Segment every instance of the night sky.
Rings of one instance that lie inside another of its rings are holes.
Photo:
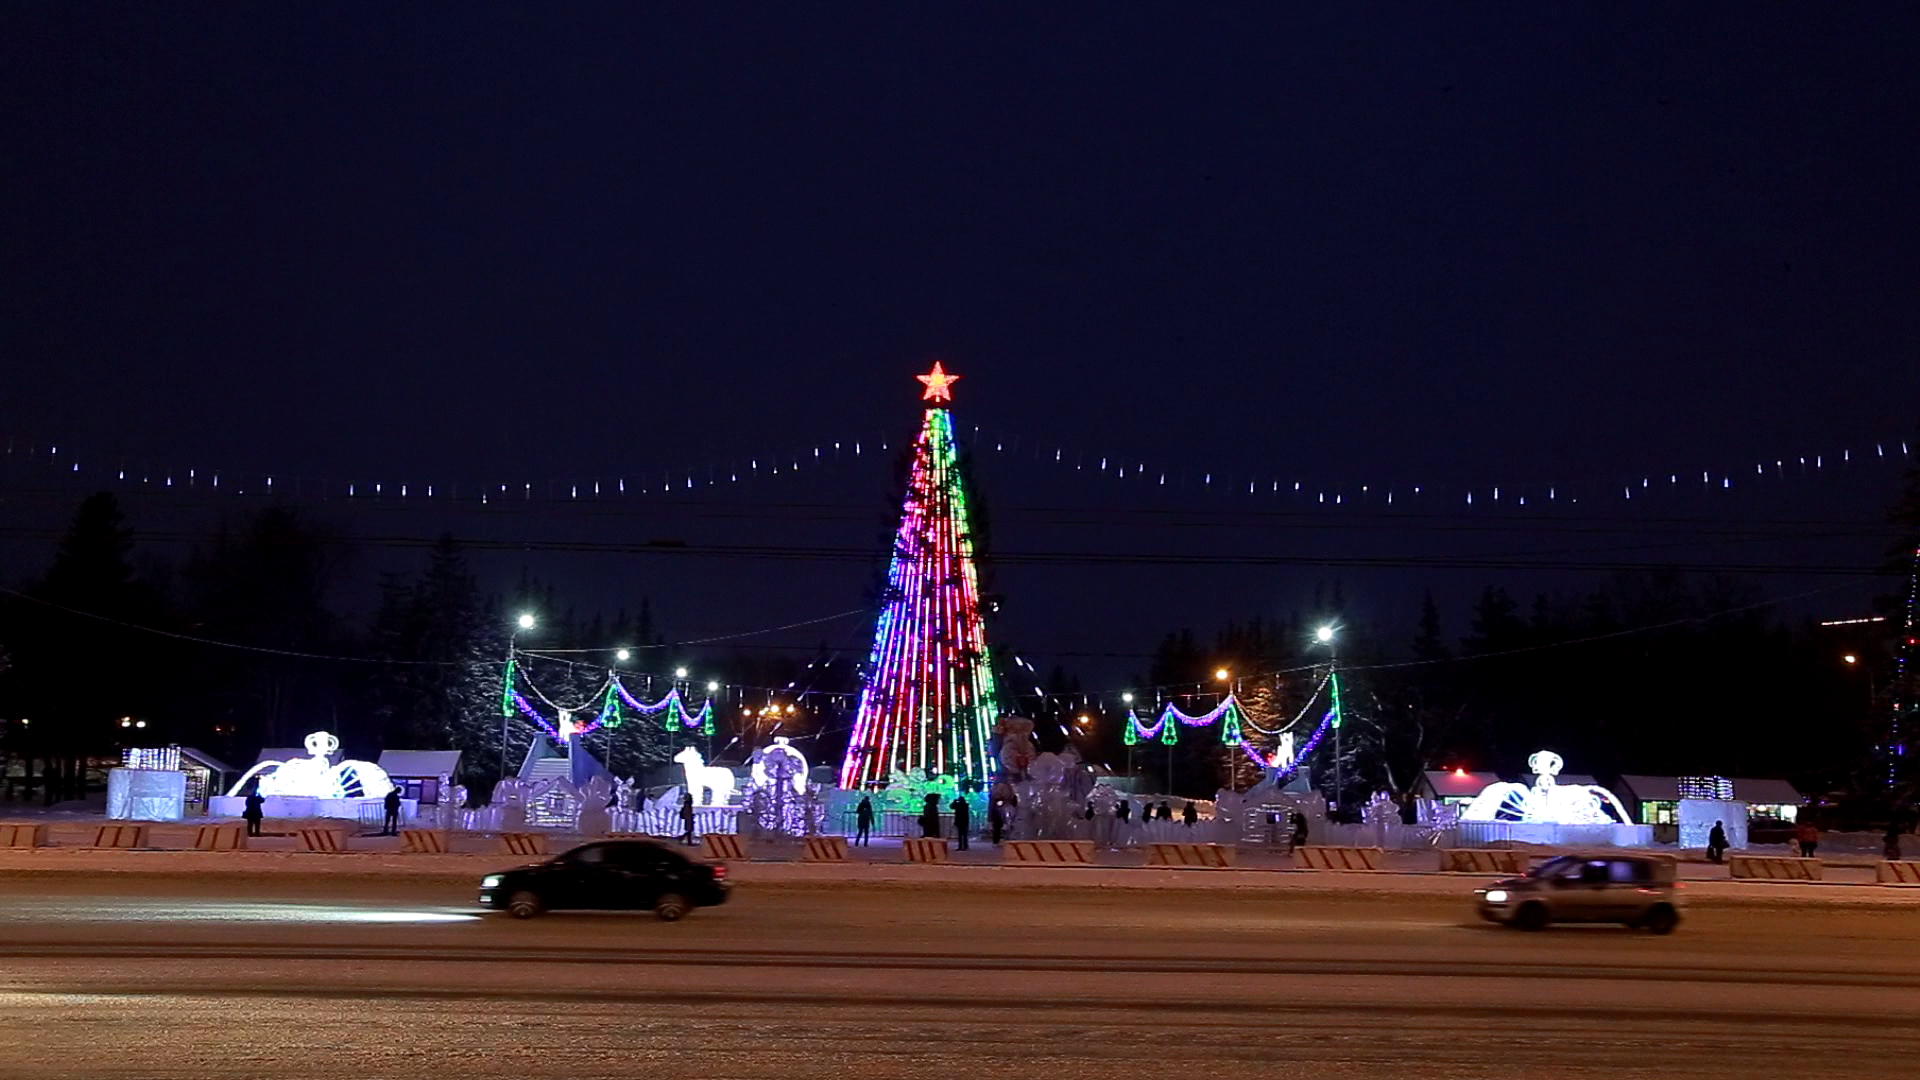
[[[1877,564],[1885,540],[1869,531],[1897,490],[1900,464],[1875,461],[1632,505],[1598,497],[1645,473],[1752,473],[1755,462],[1911,439],[1920,410],[1920,221],[1912,207],[1920,163],[1920,13],[1908,5],[1057,6],[24,4],[0,11],[1,437],[99,464],[306,478],[450,487],[727,473],[751,459],[910,436],[918,421],[916,375],[938,357],[957,373],[956,423],[973,441],[997,550],[1071,557],[999,568],[1003,630],[1039,657],[1146,651],[1164,629],[1304,606],[1324,580],[1398,635],[1428,585],[1455,601],[1490,579],[1529,589],[1579,586],[1584,561],[1624,558],[1809,570],[1757,579],[1770,596],[1840,585],[1806,613],[1854,614],[1876,583],[1813,571]],[[413,505],[317,504],[362,536],[426,536],[445,527],[530,545],[483,562],[502,585],[523,566],[562,582],[582,609],[653,596],[669,636],[736,632],[860,607],[878,566],[898,481],[883,454],[729,490],[484,514]],[[1326,490],[1582,483],[1592,495],[1559,518],[1449,499],[1410,517],[1244,493],[1253,477]],[[662,539],[873,552],[812,562],[554,552],[544,546]],[[1251,556],[1549,559],[1544,570],[1243,566]],[[133,524],[157,531],[221,514],[220,499],[130,492]],[[58,527],[90,482],[75,480],[71,497],[14,499],[9,527]],[[50,542],[21,531],[0,548],[0,570],[13,584],[43,567]],[[1173,470],[1168,487],[1092,470],[1105,454]],[[1093,558],[1146,552],[1228,561],[1175,568]],[[8,483],[33,488],[53,472],[14,459]],[[369,561],[412,556],[373,544]]]

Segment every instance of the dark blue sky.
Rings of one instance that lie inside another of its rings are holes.
[[[0,262],[0,432],[107,456],[299,475],[476,484],[638,472],[913,428],[915,374],[936,355],[960,372],[960,421],[1147,460],[1347,482],[1517,482],[1737,463],[1903,435],[1920,412],[1920,227],[1912,197],[1920,166],[1919,12],[1907,5],[1057,6],[26,4],[0,12],[0,183],[9,222]],[[1150,629],[1298,602],[1302,582],[1082,569],[1015,576],[1029,610],[1071,611],[1090,598],[1136,597],[1132,626],[1032,624],[1025,637],[1139,648]],[[754,566],[698,586],[702,630],[831,612],[871,571]],[[1022,532],[1022,506],[1087,505],[1110,516],[1138,499],[1000,470],[1001,546],[1098,550],[1212,544],[1115,522]],[[865,545],[892,479],[879,469],[820,498],[851,510],[838,525],[768,516],[722,534]],[[1744,503],[1746,515],[1873,520],[1894,488],[1891,470],[1811,505]],[[602,558],[562,573],[609,595],[693,587],[643,565]],[[666,526],[554,511],[541,530],[597,541]],[[1398,617],[1420,579],[1404,575],[1358,591]],[[1380,528],[1358,546],[1422,553],[1431,537]],[[1804,557],[1873,562],[1877,540]],[[1550,548],[1518,534],[1474,541],[1484,551]],[[392,528],[429,532],[441,523],[416,513]]]

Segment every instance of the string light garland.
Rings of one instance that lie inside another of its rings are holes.
[[[1301,507],[1348,508],[1534,507],[1613,502],[1644,502],[1662,491],[1732,491],[1754,480],[1816,474],[1865,461],[1911,461],[1915,447],[1906,440],[1879,440],[1833,451],[1774,456],[1745,465],[1661,470],[1605,479],[1413,483],[1393,482],[1341,483],[1274,476],[1251,469],[1240,472],[1155,466],[1137,458],[1067,449],[1056,442],[974,427],[974,452],[1055,465],[1088,476],[1095,474],[1162,487],[1286,499]],[[823,441],[799,450],[738,458],[728,464],[664,469],[654,473],[491,484],[398,482],[303,478],[283,474],[159,466],[83,465],[68,451],[15,437],[7,441],[4,460],[43,463],[55,472],[163,490],[275,495],[282,498],[431,500],[478,503],[572,502],[687,493],[735,485],[761,476],[776,477],[891,450],[888,439],[867,437]],[[943,403],[951,399],[951,384],[959,378],[935,366],[940,383],[926,382],[926,398]]]
[[[885,780],[894,772],[927,770],[984,780],[994,771],[988,755],[988,734],[999,716],[998,695],[986,640],[965,491],[950,412],[936,405],[925,410],[894,545],[883,607],[877,619],[852,735],[839,773],[839,786],[850,790]],[[938,364],[931,375],[918,377],[927,386],[927,400],[949,402],[951,377]]]

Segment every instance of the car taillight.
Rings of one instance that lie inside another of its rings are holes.
[[[716,864],[712,866],[712,875],[714,880],[724,880],[727,875],[727,870],[724,864]]]

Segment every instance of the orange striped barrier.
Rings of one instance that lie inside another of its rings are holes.
[[[1230,846],[1192,843],[1149,843],[1147,865],[1156,867],[1225,869],[1232,867],[1236,849]]]
[[[345,850],[345,833],[343,829],[331,827],[302,826],[296,830],[303,850],[309,852],[337,853]]]
[[[1357,870],[1376,871],[1381,868],[1381,848],[1370,848],[1327,846],[1306,846],[1297,848],[1294,852],[1297,866],[1305,869],[1326,870]]]
[[[503,833],[498,836],[505,854],[521,856],[541,856],[547,854],[546,835],[537,833]]]
[[[1907,861],[1883,860],[1876,865],[1876,881],[1885,884],[1920,885],[1920,861]]]
[[[403,828],[400,832],[403,853],[420,854],[445,854],[448,850],[448,837],[445,831],[433,829],[419,829]]]
[[[1093,860],[1094,842],[1086,840],[1034,840],[1030,841],[1008,841],[1002,846],[1003,862],[1010,864],[1026,865],[1031,864],[1092,866]]]
[[[96,848],[123,849],[143,848],[147,846],[148,830],[146,826],[138,825],[120,825],[110,824],[98,826],[95,830],[92,846]]]
[[[732,834],[708,833],[703,835],[703,853],[707,859],[746,861],[748,857],[743,842],[739,836]]]
[[[1729,855],[1728,860],[1730,876],[1736,879],[1759,880],[1822,881],[1822,865],[1817,859],[1744,855]]]
[[[244,827],[238,824],[210,824],[197,826],[194,842],[194,849],[201,851],[243,850],[246,846],[246,837]]]
[[[46,825],[37,823],[0,823],[0,848],[36,848],[46,846]]]
[[[950,863],[948,841],[943,838],[909,837],[902,840],[902,850],[905,861],[919,863]]]
[[[1496,873],[1512,875],[1524,874],[1530,866],[1530,858],[1524,851],[1492,849],[1440,849],[1440,871],[1463,873]]]
[[[845,836],[819,836],[805,838],[804,862],[848,862],[848,851]]]

